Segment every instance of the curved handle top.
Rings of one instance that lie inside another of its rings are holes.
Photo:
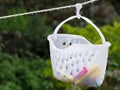
[[[79,17],[81,18],[93,26],[96,30],[100,36],[102,40],[102,43],[105,43],[106,41],[104,36],[100,30],[91,20],[86,17],[82,16]],[[77,16],[72,16],[70,17],[59,24],[56,28],[54,32],[54,34],[58,34],[57,33],[62,26],[64,24],[69,21],[73,19],[78,18]]]

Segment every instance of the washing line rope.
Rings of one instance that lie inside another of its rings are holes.
[[[76,7],[76,3],[75,5],[71,5],[59,7],[47,9],[34,11],[23,13],[16,14],[4,16],[1,16],[0,19],[5,19],[15,17],[27,15],[40,13],[52,11],[59,10],[63,9]],[[99,0],[89,0],[89,1],[81,3],[83,5],[84,5],[94,2]]]

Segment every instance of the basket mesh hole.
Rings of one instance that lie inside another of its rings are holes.
[[[56,61],[56,65],[57,67],[57,63]]]
[[[73,62],[72,64],[71,62],[71,66],[74,66]]]
[[[81,57],[81,54],[78,55]]]
[[[62,45],[66,45],[66,42],[63,42]]]
[[[72,45],[71,41],[69,45]]]
[[[91,61],[91,59],[88,59],[88,61]]]
[[[78,61],[76,61],[76,64],[78,64]]]
[[[77,67],[76,72],[79,72],[78,68]]]
[[[94,56],[94,54],[91,55]]]
[[[68,61],[68,59],[65,60]]]
[[[84,59],[81,61],[84,62]]]
[[[77,54],[75,54],[74,57],[77,57]]]
[[[72,57],[69,58],[72,59]]]
[[[60,69],[62,69],[62,66],[60,66]]]
[[[68,69],[68,66],[66,66],[66,69]]]
[[[60,75],[59,71],[57,74]]]

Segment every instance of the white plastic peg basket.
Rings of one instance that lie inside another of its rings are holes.
[[[110,42],[107,42],[104,37],[103,35],[96,25],[92,23],[89,19],[83,16],[79,15],[79,18],[77,14],[76,16],[73,16],[65,20],[57,26],[53,34],[49,35],[48,38],[50,45],[50,53],[52,65],[53,72],[55,77],[59,80],[63,81],[64,82],[72,83],[78,85],[84,85],[94,87],[100,86],[103,82],[106,70],[108,53],[109,46],[111,45]],[[88,41],[85,37],[77,35],[67,34],[57,34],[58,31],[63,24],[70,20],[74,19],[77,18],[81,19],[80,18],[84,20],[93,26],[99,34],[102,40],[102,44],[93,44]]]

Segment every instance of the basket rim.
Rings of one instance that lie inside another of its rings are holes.
[[[52,43],[52,46],[58,50],[65,50],[70,48],[74,46],[80,46],[89,47],[87,46],[96,47],[110,47],[111,45],[112,44],[108,41],[104,42],[106,43],[98,44],[93,44],[90,42],[84,37],[80,35],[66,34],[50,34],[50,36],[49,34],[47,38],[50,43],[51,45]],[[77,38],[75,37],[80,37],[84,39],[89,43],[87,44],[73,44],[65,48],[61,49],[62,48],[57,48],[53,42],[51,37],[53,36],[66,36],[70,37],[71,36]]]

